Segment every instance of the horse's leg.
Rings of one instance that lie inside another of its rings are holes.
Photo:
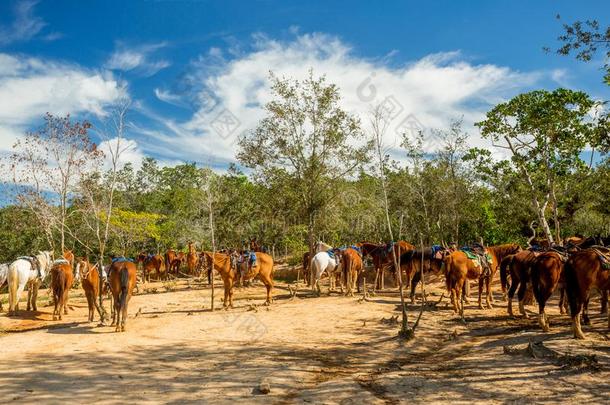
[[[32,291],[32,307],[33,311],[37,312],[37,299],[40,283],[37,279],[34,283],[33,282],[31,287]]]
[[[513,309],[513,299],[516,291],[519,286],[520,283],[516,281],[512,281],[510,285],[508,292],[508,300],[507,309],[509,316],[513,317],[514,316]]]
[[[63,303],[64,314],[67,315],[68,313],[68,302],[69,298],[70,286],[67,286],[64,292]]]
[[[600,290],[601,297],[600,301],[601,305],[600,314],[606,314],[608,311],[608,292],[610,291],[606,290],[602,289],[603,290]]]
[[[524,316],[523,317],[527,319],[528,317],[524,307],[524,301],[527,288],[527,283],[525,282],[521,282],[519,287],[518,294],[519,308],[520,314]]]
[[[126,331],[126,323],[128,316],[127,317],[128,309],[128,305],[132,294],[126,293],[127,295],[125,299],[124,306],[123,304],[122,308],[121,331],[123,332]]]
[[[580,291],[576,291],[575,296],[570,299],[570,309],[572,321],[572,326],[574,338],[579,339],[585,339],[584,333],[582,332],[581,323],[581,313],[583,305],[583,300]]]
[[[492,277],[490,276],[485,278],[486,296],[487,309],[492,309],[493,307],[493,296],[491,290],[491,285]]]
[[[484,278],[483,277],[479,277],[478,282],[478,305],[479,309],[483,309],[482,300],[482,294],[483,290]]]
[[[466,279],[464,283],[463,292],[464,301],[467,303],[470,303],[470,280]]]
[[[26,311],[30,311],[31,309],[31,301],[32,289],[31,285],[28,289],[27,294],[27,300],[26,307]]]
[[[584,302],[582,319],[584,324],[587,325],[591,325],[591,322],[588,313],[588,307],[590,299],[590,293],[589,291]]]
[[[114,298],[114,308],[116,316],[115,332],[120,332],[121,330],[121,317],[122,313],[121,303],[121,299],[120,295],[119,295]]]
[[[421,274],[420,272],[416,272],[410,282],[410,295],[411,303],[414,304],[415,302],[415,294],[416,288],[421,278]],[[426,298],[422,296],[422,300],[425,302]]]

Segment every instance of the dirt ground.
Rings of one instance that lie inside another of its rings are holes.
[[[527,307],[531,319],[510,318],[498,292],[494,310],[477,310],[475,296],[467,306],[465,324],[446,305],[446,297],[435,307],[443,291],[441,282],[428,285],[430,304],[423,313],[415,339],[406,342],[397,338],[398,325],[392,317],[399,315],[399,297],[395,290],[388,290],[363,302],[359,297],[349,298],[336,294],[328,295],[324,283],[322,297],[313,297],[303,286],[292,300],[285,283],[278,283],[273,306],[264,307],[264,288],[260,284],[236,290],[236,309],[225,311],[221,309],[222,284],[217,280],[215,312],[210,311],[210,287],[185,278],[174,285],[151,283],[130,301],[127,332],[115,333],[113,327],[86,322],[86,303],[80,290],[73,289],[70,304],[73,310],[61,321],[51,322],[51,308],[44,293],[40,299],[39,313],[21,313],[16,319],[0,315],[0,396],[3,402],[28,403],[128,403],[309,403],[322,404],[465,403],[473,401],[489,403],[607,403],[610,399],[610,348],[605,316],[600,315],[598,299],[591,300],[592,326],[584,328],[589,340],[572,340],[567,316],[560,316],[555,296],[549,306],[551,333],[542,333],[536,322],[537,307]],[[419,305],[409,306],[410,323],[419,312]],[[527,352],[528,343],[545,342],[543,347]],[[262,382],[268,383],[271,391],[266,395],[258,390]]]

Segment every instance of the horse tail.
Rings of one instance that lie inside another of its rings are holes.
[[[580,291],[578,279],[575,268],[573,262],[573,256],[565,262],[563,270],[564,274],[565,282],[565,293],[566,291],[570,309],[570,313],[572,317],[577,313]]]
[[[452,283],[451,284],[450,273],[453,261],[452,257],[451,255],[447,255],[443,260],[443,264],[441,266],[441,272],[445,274],[445,277],[446,287],[448,291],[451,291]]]
[[[121,310],[125,307],[126,303],[128,289],[129,279],[129,273],[127,268],[123,267],[120,271],[120,278],[121,292],[119,300]]]
[[[66,280],[66,276],[63,270],[57,267],[52,273],[52,278],[51,285],[53,296],[55,302],[59,302],[63,297],[65,290]]]
[[[7,274],[7,278],[9,301],[9,312],[14,310],[17,304],[19,298],[17,294],[19,282],[19,271],[16,262],[14,262],[9,265],[9,268]]]
[[[508,256],[504,258],[503,258],[500,264],[500,274],[501,286],[503,293],[506,293],[508,286],[508,278],[509,266],[511,265],[513,258],[513,256]]]

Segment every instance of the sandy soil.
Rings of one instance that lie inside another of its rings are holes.
[[[270,308],[264,307],[264,288],[260,285],[236,290],[236,309],[210,311],[210,288],[190,280],[181,280],[170,293],[162,283],[154,283],[131,300],[126,333],[114,333],[113,327],[86,323],[86,303],[79,290],[73,290],[70,304],[73,309],[62,321],[51,322],[51,307],[40,305],[38,313],[12,318],[0,314],[0,397],[6,403],[60,403],[67,401],[78,403],[189,403],[303,403],[356,404],[442,402],[461,403],[476,401],[490,403],[522,402],[553,403],[562,402],[607,403],[610,398],[610,349],[605,317],[599,314],[599,302],[593,299],[591,309],[593,326],[585,328],[589,341],[572,340],[567,316],[559,316],[555,296],[549,308],[552,331],[545,334],[537,327],[536,319],[508,318],[505,304],[496,293],[496,307],[492,310],[477,310],[474,301],[466,307],[466,323],[461,322],[446,305],[446,297],[439,305],[426,307],[414,339],[407,342],[397,339],[398,326],[391,318],[399,313],[399,298],[394,290],[379,294],[367,302],[334,294],[313,298],[306,289],[301,289],[297,298],[291,300],[285,284],[279,283],[275,293],[276,301]],[[528,342],[539,342],[560,353],[595,354],[597,362],[593,367],[575,365],[552,357],[536,358],[526,352],[505,354],[504,346],[526,347]],[[438,301],[443,288],[440,283],[429,286],[429,302]],[[269,382],[271,392],[265,395],[258,389],[261,382]],[[217,308],[221,306],[222,287],[216,287]],[[412,321],[420,306],[409,306]],[[531,315],[538,309],[532,306],[528,308]],[[44,294],[39,303],[48,303]]]

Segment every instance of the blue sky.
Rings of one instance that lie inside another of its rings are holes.
[[[345,108],[364,119],[373,104],[389,100],[395,113],[389,143],[397,146],[399,127],[443,128],[453,118],[464,117],[465,126],[472,134],[472,144],[485,144],[472,125],[490,106],[521,92],[537,88],[568,87],[587,91],[596,98],[608,99],[608,87],[601,82],[601,59],[588,64],[541,51],[544,46],[557,46],[556,38],[561,32],[561,22],[554,17],[559,13],[565,22],[595,18],[605,26],[610,20],[608,1],[383,1],[243,1],[152,0],[146,1],[0,1],[0,153],[6,153],[22,132],[40,125],[43,112],[68,113],[100,124],[106,118],[113,102],[127,94],[133,101],[128,135],[133,147],[124,159],[136,162],[144,155],[152,155],[165,164],[194,161],[221,169],[234,159],[238,135],[252,128],[263,115],[261,107],[269,98],[267,82],[269,69],[289,77],[301,77],[311,68],[341,86]]]

